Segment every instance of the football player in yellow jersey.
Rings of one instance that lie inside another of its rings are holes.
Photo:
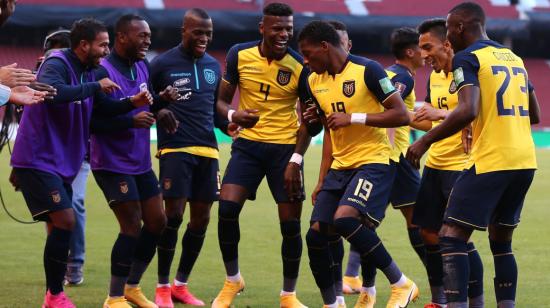
[[[311,139],[306,125],[301,125],[296,111],[298,98],[303,105],[308,97],[306,82],[308,71],[304,66],[301,56],[288,46],[293,34],[293,11],[287,4],[270,3],[263,10],[264,15],[260,24],[262,40],[234,45],[229,51],[226,60],[226,72],[220,85],[217,105],[219,114],[227,115],[228,119],[244,128],[232,145],[231,158],[226,169],[222,185],[219,204],[218,238],[227,276],[223,287],[211,307],[229,307],[237,293],[244,289],[244,281],[240,274],[238,262],[239,215],[246,199],[254,199],[256,190],[265,176],[278,208],[282,240],[283,286],[280,296],[280,306],[287,308],[306,307],[297,300],[295,290],[302,250],[300,219],[304,195],[302,171],[302,159]],[[232,110],[229,105],[238,87],[240,95],[239,110]]]
[[[330,24],[320,21],[314,21],[305,26],[299,37],[299,45],[305,61],[313,72],[308,79],[308,85],[326,125],[330,131],[333,161],[317,197],[310,222],[311,226],[306,236],[311,269],[322,296],[325,307],[335,308],[339,306],[337,302],[334,277],[331,269],[332,255],[328,245],[334,233],[343,237],[356,246],[362,255],[385,273],[393,288],[387,307],[403,307],[418,296],[418,289],[414,283],[403,275],[372,229],[381,222],[388,202],[393,173],[389,165],[390,145],[384,127],[395,127],[409,124],[409,120],[405,106],[382,67],[377,63],[368,59],[349,55],[347,49],[341,44],[339,35]]]
[[[445,307],[446,299],[443,288],[443,271],[438,236],[439,231],[443,222],[443,217],[449,195],[456,180],[464,168],[464,164],[468,159],[467,149],[463,149],[462,134],[459,132],[432,145],[429,150],[414,211],[413,223],[421,227],[421,233],[426,249],[426,257],[425,261],[432,297],[431,302],[424,307],[429,308]],[[449,42],[446,38],[446,28],[444,19],[431,19],[424,22],[417,28],[420,33],[419,45],[422,51],[422,56],[433,69],[428,81],[428,90],[424,105],[415,114],[414,125],[424,130],[428,130],[437,125],[458,105],[457,87],[453,79],[452,68],[453,51]],[[468,288],[469,307],[483,307],[483,268],[480,257],[472,242],[468,242],[468,252],[470,264],[470,272]]]
[[[538,119],[538,104],[522,60],[510,50],[488,38],[485,29],[485,14],[478,4],[467,2],[455,6],[447,15],[447,36],[455,52],[452,69],[455,82],[458,88],[459,105],[442,123],[431,130],[408,149],[407,157],[413,164],[418,165],[420,158],[433,143],[453,135],[472,122],[473,144],[470,158],[466,165],[466,169],[455,182],[444,217],[444,223],[439,233],[444,275],[443,281],[449,307],[467,307],[467,293],[469,270],[467,242],[473,231],[489,229],[490,248],[493,254],[495,269],[494,285],[498,307],[514,307],[517,284],[517,267],[512,250],[512,237],[514,229],[518,224],[525,197],[537,169],[534,144],[529,126]]]

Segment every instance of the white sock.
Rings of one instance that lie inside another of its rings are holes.
[[[241,279],[240,271],[235,275],[231,276],[227,276],[227,280],[231,281],[232,282],[239,282]]]
[[[344,296],[337,296],[336,299],[337,299],[337,303],[338,305],[342,305],[345,306],[345,300]]]
[[[177,286],[183,286],[187,285],[187,282],[183,282],[179,281],[176,279],[174,279],[174,285]]]
[[[166,287],[170,287],[170,284],[169,283],[165,284],[163,284],[157,283],[157,288]]]
[[[338,308],[338,301],[334,302],[333,304],[327,305],[327,308]]]
[[[403,273],[401,277],[396,283],[392,284],[393,287],[401,287],[405,285],[407,281],[407,278]]]
[[[375,296],[376,294],[376,290],[375,286],[371,286],[373,287],[363,287],[361,288],[361,292],[365,292],[366,293],[370,296]]]
[[[127,287],[131,288],[135,288],[139,287],[139,284],[126,284]]]
[[[294,295],[296,294],[295,290],[294,292],[289,292],[282,290],[281,289],[280,296],[283,296]]]

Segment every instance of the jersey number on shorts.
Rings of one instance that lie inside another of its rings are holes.
[[[373,185],[369,180],[363,179],[360,178],[357,184],[356,188],[354,192],[354,195],[364,200],[364,201],[368,201]]]
[[[515,111],[513,103],[510,108],[504,108],[504,100],[503,96],[509,85],[511,77],[509,69],[505,66],[492,66],[492,71],[495,76],[501,72],[505,74],[505,78],[501,86],[496,93],[497,97],[497,108],[499,116],[515,116]],[[521,92],[526,93],[527,91],[527,73],[523,68],[519,67],[511,67],[513,76],[523,75],[525,86],[520,86]],[[521,105],[518,108],[520,116],[529,116],[529,111],[524,109]]]

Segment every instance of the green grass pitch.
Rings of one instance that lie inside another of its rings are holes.
[[[234,302],[234,307],[278,307],[278,296],[281,286],[280,235],[276,207],[264,181],[259,189],[257,201],[246,203],[241,218],[240,266],[247,285],[246,290]],[[548,307],[550,279],[550,250],[548,243],[550,209],[547,192],[550,187],[550,150],[537,150],[539,167],[525,204],[522,221],[515,235],[514,250],[519,268],[519,285],[517,295],[517,307]],[[44,224],[23,225],[13,221],[0,209],[0,307],[39,307],[42,302],[45,286],[42,258],[45,235]],[[110,269],[110,251],[118,231],[117,223],[94,179],[89,176],[86,203],[88,214],[86,236],[87,244],[84,285],[67,288],[68,293],[78,307],[100,307],[107,295]],[[389,208],[385,220],[379,230],[380,235],[392,255],[405,274],[415,280],[421,290],[421,298],[411,307],[421,307],[431,299],[425,271],[409,243],[404,220],[399,212]],[[209,303],[216,295],[223,283],[224,271],[217,240],[217,205],[215,203],[204,247],[190,278],[190,288],[200,298]],[[19,218],[31,220],[21,193],[15,193],[8,182],[9,169],[7,148],[0,156],[0,186],[8,209]],[[305,235],[312,207],[309,195],[317,180],[321,151],[320,145],[309,148],[305,161],[306,188],[309,198],[305,201],[302,217],[302,230]],[[307,252],[304,248],[298,287],[298,295],[301,301],[310,307],[322,307],[322,302],[308,266]],[[486,307],[496,307],[494,296],[492,278],[494,271],[486,233],[476,232],[473,238],[482,256],[485,267],[485,289]],[[156,280],[157,263],[155,257],[141,284],[147,296],[153,299]],[[378,273],[378,306],[384,306],[389,294],[389,287],[383,275]],[[222,145],[221,150],[221,170],[223,174],[229,154],[229,145]],[[179,244],[172,270],[174,275],[181,248]],[[348,306],[353,307],[355,296],[345,296]],[[154,160],[155,169],[158,170],[158,161]],[[184,233],[180,230],[179,241]],[[188,218],[187,214],[183,226]]]

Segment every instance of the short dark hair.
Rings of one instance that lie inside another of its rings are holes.
[[[187,9],[186,14],[190,14],[198,17],[202,19],[211,19],[211,18],[208,13],[204,10],[200,8],[192,8],[188,10]]]
[[[267,5],[263,8],[263,15],[266,16],[282,16],[284,17],[293,15],[293,11],[291,7],[289,5],[282,3],[274,2]]]
[[[116,33],[120,32],[124,33],[127,32],[130,25],[133,21],[142,21],[146,20],[142,17],[138,15],[134,14],[125,14],[120,17],[117,21],[114,28],[114,32]]]
[[[320,42],[325,41],[335,46],[340,46],[340,38],[334,27],[327,22],[318,20],[309,23],[302,29],[298,37],[298,41],[302,41],[306,40],[313,43],[322,43]]]
[[[394,30],[391,34],[390,41],[391,47],[391,51],[397,59],[402,59],[405,57],[405,53],[406,49],[413,47],[418,45],[419,41],[419,34],[415,29],[407,27],[403,27]]]
[[[326,22],[331,25],[333,27],[338,31],[343,31],[347,32],[347,28],[345,24],[337,20],[330,20]]]
[[[70,31],[66,29],[59,29],[57,30],[52,32],[47,35],[44,40],[43,44],[43,48],[44,52],[54,48],[69,48],[71,45],[70,35]]]
[[[479,22],[481,25],[485,25],[485,22],[486,18],[485,13],[483,9],[479,4],[472,2],[464,2],[462,3],[457,5],[449,11],[449,14],[454,13],[458,13],[460,12],[469,17],[471,21],[475,22]]]
[[[433,18],[435,19],[430,19],[426,20],[423,22],[418,26],[418,30],[419,34],[424,34],[428,32],[432,33],[433,34],[438,37],[441,41],[445,41],[446,39],[446,23],[445,19],[439,18]]]
[[[97,35],[102,32],[107,32],[107,29],[103,22],[92,18],[85,18],[76,21],[73,23],[70,34],[71,48],[76,48],[79,44],[81,40],[84,40],[90,42],[94,41]]]

